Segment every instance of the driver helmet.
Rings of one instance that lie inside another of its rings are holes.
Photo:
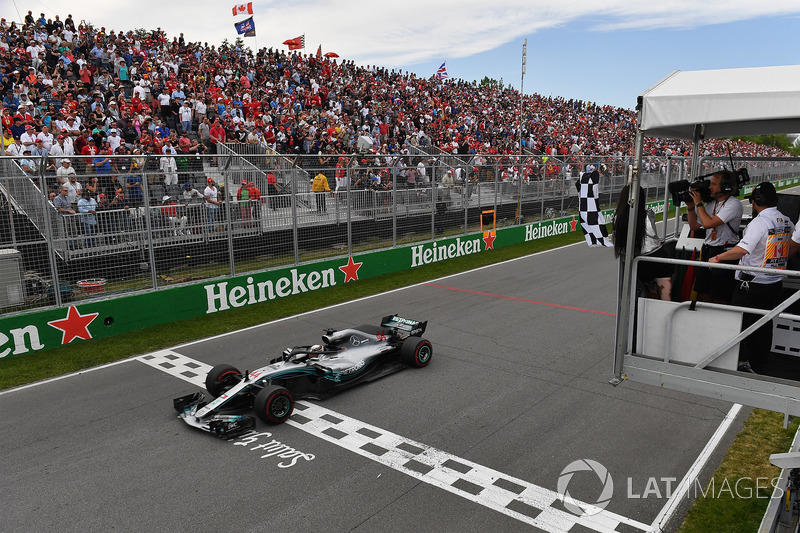
[[[312,345],[309,351],[311,353],[318,353],[323,351],[323,346],[318,344],[314,344],[316,345]]]

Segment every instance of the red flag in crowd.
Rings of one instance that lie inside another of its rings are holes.
[[[232,10],[233,16],[236,16],[246,14],[253,15],[253,4],[254,3],[250,2],[246,4],[239,4],[233,7]]]
[[[316,57],[319,58],[323,57],[322,56],[321,44],[320,44],[316,53]]]
[[[287,45],[290,50],[303,49],[305,48],[305,36],[303,35],[298,37],[284,41],[282,44]]]

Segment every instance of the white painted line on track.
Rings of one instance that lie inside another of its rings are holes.
[[[554,505],[560,503],[560,495],[555,492],[421,443],[308,402],[296,402],[295,414],[286,423],[319,438],[426,483],[513,518],[551,533],[566,533],[576,524],[600,532],[615,532],[620,524],[647,532],[651,526],[604,510],[595,515],[579,517]],[[204,378],[212,366],[192,359],[172,350],[165,350],[138,357],[139,361],[204,389]]]
[[[655,519],[651,526],[651,531],[661,531],[678,508],[683,498],[687,496],[689,490],[730,426],[738,415],[742,408],[742,404],[734,404],[691,467]]]
[[[86,369],[66,374],[24,385],[0,391],[0,396],[11,393],[27,389],[81,375],[87,373],[115,366],[126,362],[134,361],[138,356],[117,361]]]

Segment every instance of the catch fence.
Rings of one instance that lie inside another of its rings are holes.
[[[356,154],[326,157],[314,156],[286,158],[255,145],[233,145],[219,149],[217,156],[173,155],[174,161],[163,162],[166,156],[110,156],[111,165],[100,169],[91,158],[71,157],[69,165],[49,158],[0,158],[0,272],[4,272],[0,296],[0,314],[46,306],[60,306],[74,301],[164,288],[178,284],[253,272],[475,232],[481,229],[482,213],[494,212],[490,218],[497,228],[579,214],[578,181],[588,164],[600,170],[600,209],[613,209],[625,180],[625,166],[615,157],[459,156],[426,153],[412,147],[409,154]],[[641,178],[649,201],[666,197],[665,181],[686,177],[687,161],[682,158],[653,159]],[[734,161],[749,168],[754,181],[800,176],[797,161],[765,160]],[[705,168],[717,168],[727,161],[704,160]],[[76,171],[59,171],[64,165]]]

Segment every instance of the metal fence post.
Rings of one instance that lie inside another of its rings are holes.
[[[522,148],[520,145],[519,168],[518,180],[517,201],[517,208],[515,224],[520,225],[524,222],[524,218],[522,212],[522,187],[524,176],[524,158],[522,154]],[[562,203],[562,211],[563,209],[563,201]]]
[[[668,156],[666,159],[666,169],[664,181],[664,210],[662,218],[662,234],[661,238],[662,242],[666,240],[668,215],[669,196],[668,187],[670,182],[672,166],[672,156]],[[679,211],[676,209],[676,217],[679,217]],[[659,166],[659,176],[660,174],[660,164]]]
[[[146,154],[145,161],[142,170],[142,182],[145,223],[151,279],[152,289],[158,289],[156,266],[154,252],[154,246],[151,219],[150,195],[147,170],[151,154]]]
[[[499,184],[498,180],[499,176],[499,167],[498,158],[494,158],[494,202],[493,209],[495,213],[495,221],[496,217],[498,202],[498,194]]]
[[[397,185],[397,180],[393,178],[392,183],[392,248],[397,246]]]
[[[352,160],[348,159],[345,169],[346,188],[345,192],[347,201],[346,200],[347,218],[347,246],[348,256],[352,256],[352,213],[351,190],[351,168]],[[335,198],[337,212],[338,214],[339,198]]]
[[[233,216],[232,207],[230,201],[229,187],[230,183],[229,176],[230,168],[233,162],[233,156],[229,153],[223,156],[225,162],[222,166],[221,171],[224,184],[223,199],[223,206],[226,208],[224,214],[226,218],[227,247],[230,266],[230,275],[234,276],[236,272],[233,243]]]
[[[43,215],[46,233],[45,240],[48,244],[48,257],[50,265],[50,272],[54,293],[55,305],[60,307],[63,303],[60,288],[60,280],[58,274],[58,269],[57,258],[55,252],[55,246],[51,215],[54,208],[49,201],[48,191],[43,169],[44,165],[40,167],[39,183],[40,191],[46,191],[42,195],[43,211]]]
[[[292,183],[291,198],[292,222],[293,241],[294,259],[294,263],[295,265],[299,264],[299,253],[297,207],[297,168],[298,156],[295,156],[292,161],[291,170]]]

